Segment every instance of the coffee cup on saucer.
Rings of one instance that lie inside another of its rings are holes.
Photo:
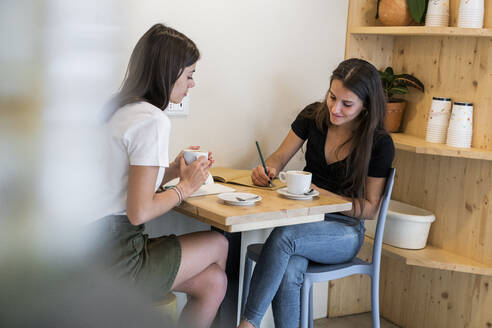
[[[310,189],[312,176],[311,172],[301,171],[292,171],[294,170],[285,172],[283,171],[279,173],[279,179],[287,185],[287,192],[298,195],[306,193]]]

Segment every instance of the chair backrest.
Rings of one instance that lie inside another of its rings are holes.
[[[373,266],[374,265],[376,272],[379,272],[380,261],[381,259],[382,243],[387,212],[394,183],[395,173],[395,168],[391,168],[390,173],[387,178],[385,187],[381,201],[377,224],[374,239],[372,262]]]

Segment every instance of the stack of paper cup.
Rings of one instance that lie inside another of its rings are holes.
[[[467,28],[483,28],[484,12],[484,0],[461,0],[460,4],[458,20],[458,27]]]
[[[449,26],[449,0],[430,0],[428,4],[427,12],[425,22],[425,26]]]
[[[450,120],[447,135],[447,140],[446,144],[449,146],[465,148],[471,147],[472,136],[473,116],[473,104],[464,102],[454,102],[453,106]]]
[[[426,140],[430,142],[437,143],[445,143],[448,126],[449,119],[451,114],[451,99],[449,98],[433,97],[431,105],[429,117],[426,134]]]

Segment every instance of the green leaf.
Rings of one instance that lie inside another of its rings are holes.
[[[412,18],[418,23],[422,23],[424,19],[426,10],[427,8],[427,1],[425,0],[407,0],[407,4],[411,14]]]
[[[401,74],[395,75],[393,70],[391,66],[387,66],[384,71],[378,71],[380,76],[384,92],[388,99],[391,99],[394,94],[405,94],[409,92],[408,87],[412,87],[423,92],[424,90],[424,86],[422,82],[413,76],[409,74]]]
[[[383,86],[386,89],[388,89],[392,87],[394,83],[395,76],[391,67],[387,67],[384,71],[379,71],[379,72]]]
[[[413,76],[408,74],[400,74],[395,76],[395,80],[393,82],[398,85],[407,86],[412,87],[422,92],[424,92],[424,86],[422,82]]]
[[[384,72],[390,75],[394,75],[394,70],[393,72],[392,66],[391,68],[390,66],[386,68]]]
[[[408,92],[408,88],[404,86],[399,86],[397,87],[392,87],[390,90],[391,93],[394,94],[407,94]]]

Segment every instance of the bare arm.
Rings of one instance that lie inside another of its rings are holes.
[[[304,139],[299,138],[291,129],[288,134],[283,141],[277,150],[270,156],[266,159],[265,164],[267,168],[268,172],[268,176],[265,174],[263,166],[261,164],[252,171],[252,179],[253,183],[260,186],[264,186],[268,185],[269,179],[275,177],[278,172],[283,169],[288,162],[292,157],[300,148],[304,142]]]
[[[127,215],[131,223],[135,225],[139,225],[167,212],[179,203],[179,198],[175,190],[170,190],[157,194],[154,191],[155,183],[159,168],[155,166],[130,166],[128,186],[127,205]],[[206,179],[208,174],[209,161],[204,158],[200,158],[188,166],[184,163],[184,159],[181,156],[180,161],[179,173],[180,179],[179,185],[184,194],[183,197],[186,198],[200,187]]]
[[[353,217],[367,219],[375,219],[376,216],[379,210],[380,202],[385,186],[386,178],[380,178],[368,177],[366,185],[366,196],[364,200],[364,209],[362,213],[361,210],[360,205],[358,201],[355,202],[355,206],[351,210],[342,212],[344,214]],[[347,200],[351,201],[350,198],[341,196],[333,193],[324,189],[318,187],[313,184],[312,187],[319,191],[323,195],[329,195],[341,197]]]
[[[182,156],[182,151],[174,161],[170,163],[168,168],[166,168],[161,184],[161,186],[163,186],[168,182],[174,179],[179,177],[179,164],[180,156]]]

